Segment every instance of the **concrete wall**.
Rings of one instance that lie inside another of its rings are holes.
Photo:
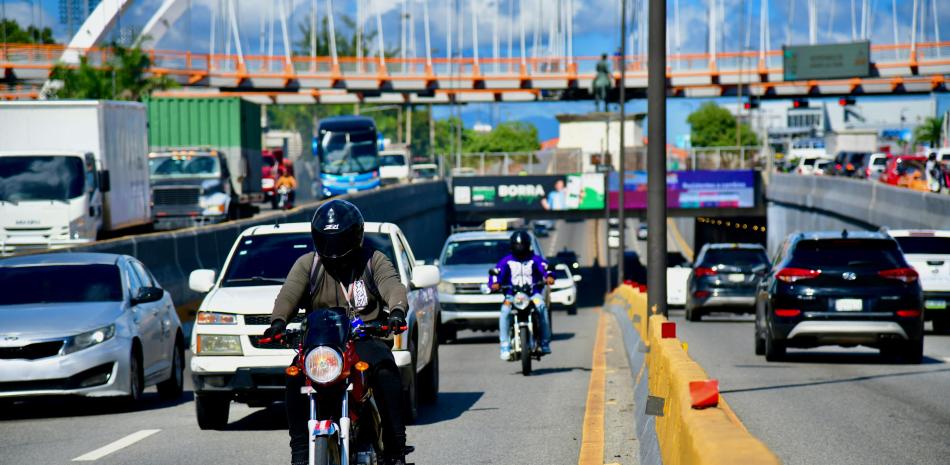
[[[125,254],[137,257],[147,266],[179,306],[198,300],[203,296],[188,289],[188,276],[192,270],[203,268],[220,270],[238,234],[249,227],[274,223],[309,222],[319,203],[309,203],[289,211],[268,213],[254,218],[205,227],[134,236],[99,242],[65,250]],[[367,221],[391,222],[396,224],[404,231],[417,258],[431,260],[437,256],[448,233],[448,193],[444,182],[428,182],[342,196],[359,207]]]
[[[874,230],[884,227],[891,229],[950,229],[950,196],[920,192],[869,181],[831,177],[811,176],[777,173],[772,175],[766,191],[768,223],[768,246],[770,253],[774,252],[788,235],[798,231],[855,229]]]

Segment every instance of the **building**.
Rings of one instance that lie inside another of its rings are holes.
[[[563,114],[555,116],[559,123],[559,135],[557,145],[558,151],[580,151],[582,158],[582,164],[584,172],[596,170],[594,166],[601,163],[603,153],[607,153],[614,170],[619,170],[619,158],[614,154],[619,154],[620,144],[620,121],[618,113],[595,112],[584,114]],[[644,127],[645,113],[627,113],[624,122],[625,132],[624,145],[628,154],[643,152],[644,142]]]

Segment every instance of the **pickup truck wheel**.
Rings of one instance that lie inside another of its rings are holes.
[[[570,315],[576,315],[577,313],[577,308],[576,304],[569,307],[568,306],[567,314]]]
[[[419,396],[421,401],[428,404],[433,404],[438,400],[439,386],[439,358],[438,353],[439,345],[437,339],[432,346],[432,355],[429,363],[418,376],[419,386]]]
[[[405,386],[403,390],[404,400],[404,421],[406,425],[414,424],[418,416],[418,400],[417,389],[418,375],[416,371],[417,361],[415,342],[410,338],[408,349],[412,355],[411,360],[411,378],[408,382],[408,386]]]
[[[184,366],[184,355],[183,344],[179,336],[176,340],[172,354],[172,367],[169,379],[158,384],[157,389],[160,397],[164,400],[172,400],[180,398],[183,392]]]
[[[440,344],[447,344],[451,342],[455,342],[457,339],[457,328],[448,325],[442,324],[438,324],[438,340]]]
[[[195,402],[196,414],[199,427],[203,430],[216,430],[224,428],[228,423],[230,400],[230,396],[218,395],[195,394]]]

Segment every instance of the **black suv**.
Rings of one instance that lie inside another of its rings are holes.
[[[759,286],[756,299],[755,352],[770,361],[782,360],[788,347],[810,348],[825,345],[840,345],[846,347],[861,345],[879,348],[882,355],[888,358],[899,358],[910,363],[921,363],[923,351],[923,326],[921,289],[917,273],[906,261],[896,241],[884,232],[797,233],[787,239],[775,258],[773,268]]]
[[[706,244],[701,249],[687,282],[686,320],[699,321],[704,313],[708,313],[712,309],[737,313],[751,313],[754,307],[756,288],[758,283],[768,270],[769,264],[765,249],[759,244]]]

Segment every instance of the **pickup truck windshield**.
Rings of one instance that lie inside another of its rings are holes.
[[[442,264],[449,265],[495,264],[504,257],[510,253],[509,239],[487,239],[485,240],[472,240],[453,242],[448,245],[442,258]]]
[[[76,264],[68,265],[16,266],[0,267],[0,306],[49,303],[67,303],[117,301],[123,301],[122,286],[118,267],[111,264]]]
[[[403,155],[393,154],[388,154],[386,155],[380,155],[380,166],[406,166],[406,160]]]
[[[310,233],[295,233],[293,234],[275,234],[248,236],[241,239],[224,275],[223,287],[282,285],[296,260],[301,256],[314,250]],[[388,235],[376,233],[365,233],[363,245],[383,252],[396,265],[392,243]]]
[[[169,155],[150,156],[149,162],[150,173],[153,178],[167,178],[180,177],[184,178],[201,177],[215,178],[220,177],[221,169],[219,160],[216,155]]]
[[[87,179],[82,158],[74,156],[9,156],[0,158],[0,200],[12,202],[27,201],[42,201],[47,200],[64,201],[82,196],[86,184],[93,185],[94,178]],[[90,170],[87,175],[95,177],[95,172]]]

